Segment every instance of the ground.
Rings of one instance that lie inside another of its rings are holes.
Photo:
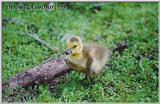
[[[42,61],[51,57],[56,58],[59,56],[44,45],[39,44],[32,38],[25,34],[27,32],[36,33],[42,39],[51,45],[60,48],[63,52],[65,48],[65,43],[60,41],[65,34],[70,34],[82,36],[83,40],[87,42],[94,41],[106,47],[112,48],[118,43],[124,40],[128,41],[128,46],[122,53],[115,52],[105,66],[104,71],[95,78],[95,82],[91,84],[83,85],[80,83],[84,76],[73,71],[66,75],[61,77],[61,82],[56,85],[43,85],[36,87],[30,87],[27,89],[20,88],[16,90],[11,90],[3,91],[3,102],[11,102],[15,101],[22,102],[47,102],[59,101],[66,102],[84,101],[95,102],[158,102],[158,3],[101,3],[97,4],[93,3],[24,3],[16,3],[3,3],[2,6],[2,52],[3,56],[2,61],[2,76],[3,82],[12,76],[18,73],[28,69],[35,65],[39,65]],[[36,5],[48,5],[48,4],[56,6],[58,7],[53,10],[23,10],[7,9],[7,5],[19,5],[23,6]],[[62,6],[65,8],[57,8]]]

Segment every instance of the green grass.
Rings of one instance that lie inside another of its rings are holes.
[[[3,56],[2,60],[3,62],[2,79],[5,80],[19,72],[23,71],[35,65],[40,64],[44,60],[50,57],[57,57],[57,55],[50,51],[46,46],[38,44],[35,40],[28,36],[19,34],[19,32],[36,31],[33,27],[29,29],[26,27],[31,25],[37,28],[37,34],[48,43],[56,47],[61,48],[62,52],[65,48],[65,45],[60,41],[61,37],[68,33],[79,35],[83,35],[84,41],[93,41],[98,38],[97,42],[107,47],[114,47],[116,43],[120,42],[127,38],[128,46],[121,54],[115,52],[107,64],[111,67],[105,67],[104,72],[97,76],[94,84],[83,85],[80,83],[84,76],[73,71],[65,76],[62,77],[60,83],[56,85],[42,85],[36,88],[30,88],[26,90],[20,87],[19,91],[32,91],[27,93],[19,93],[14,95],[12,100],[10,96],[13,90],[3,91],[3,102],[11,101],[19,101],[34,102],[53,102],[57,101],[72,102],[82,101],[97,102],[158,102],[158,3],[105,3],[101,6],[101,10],[97,11],[93,9],[93,3],[70,3],[67,5],[67,9],[61,10],[7,10],[6,6],[11,3],[4,3],[2,5],[3,10],[2,11],[3,26],[2,31],[2,50]],[[12,3],[18,5],[39,5],[46,4],[48,3]],[[86,31],[82,34],[83,29]]]

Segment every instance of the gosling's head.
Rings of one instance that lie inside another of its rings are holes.
[[[77,55],[81,53],[83,48],[83,46],[81,38],[77,36],[71,36],[71,37],[67,39],[67,50],[65,51],[66,55]]]

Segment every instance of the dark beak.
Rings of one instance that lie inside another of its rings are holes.
[[[72,53],[71,49],[67,49],[65,52],[66,55],[68,55]]]

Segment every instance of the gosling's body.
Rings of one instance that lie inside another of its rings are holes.
[[[94,43],[91,43],[83,44],[81,38],[77,36],[74,36],[72,37],[71,36],[67,43],[68,46],[67,47],[71,49],[72,53],[67,56],[67,59],[72,63],[73,63],[78,66],[81,66],[82,68],[75,67],[72,69],[78,72],[82,72],[86,74],[86,77],[90,77],[91,78],[96,74],[100,73],[109,57],[111,55],[111,51],[110,50],[103,47]],[[75,48],[71,48],[75,46],[75,43],[77,47]],[[75,41],[73,41],[70,40],[72,39],[74,40],[73,37],[74,39],[75,37]]]

